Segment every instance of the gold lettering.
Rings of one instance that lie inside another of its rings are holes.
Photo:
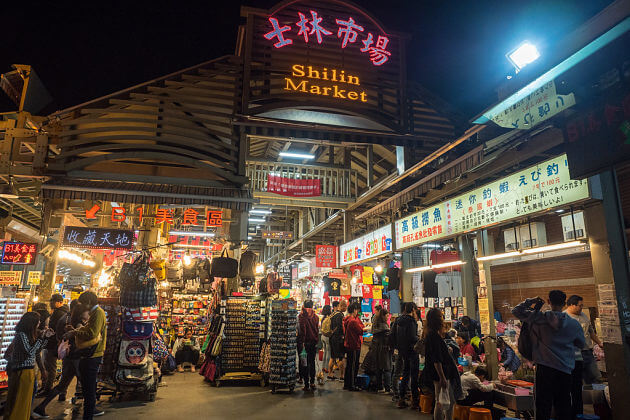
[[[308,66],[308,76],[306,77],[311,78],[320,79],[320,76],[319,71],[315,70],[313,70],[312,66]]]
[[[304,70],[304,66],[296,64],[292,67],[293,71],[292,75],[295,76],[299,77],[303,77],[305,75]]]
[[[360,95],[361,97],[361,101],[363,102],[367,102],[366,93],[364,90],[363,93],[362,91]]]
[[[287,82],[286,87],[284,90],[293,90],[295,91],[300,90],[303,92],[307,92],[306,86],[307,82],[308,81],[303,81],[296,85],[293,82],[290,78],[285,78],[286,82]]]
[[[355,100],[359,99],[358,98],[358,93],[354,91],[349,91],[347,95],[348,99]]]
[[[314,94],[321,95],[320,87],[316,85],[312,85],[310,88],[310,93]]]
[[[330,91],[333,88],[328,87],[324,87],[322,88],[323,92],[323,95],[328,96]]]
[[[347,75],[347,83],[350,84],[360,85],[359,80],[360,79],[356,76]]]

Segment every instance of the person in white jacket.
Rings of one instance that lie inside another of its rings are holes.
[[[461,377],[461,381],[464,398],[458,401],[458,404],[464,406],[471,406],[479,402],[484,402],[484,407],[491,409],[492,407],[492,392],[494,388],[493,384],[487,384],[482,383],[487,380],[488,374],[485,368],[477,367],[474,372],[465,372]]]

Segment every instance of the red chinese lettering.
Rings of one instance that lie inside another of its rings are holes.
[[[206,217],[207,225],[210,226],[216,226],[214,227],[222,226],[222,211],[220,211],[210,210],[209,212],[208,210]]]
[[[171,210],[158,208],[156,214],[155,224],[160,224],[164,223],[173,224],[173,215]]]
[[[193,225],[198,225],[197,219],[199,213],[193,209],[188,209],[184,210],[182,225],[188,226]]]

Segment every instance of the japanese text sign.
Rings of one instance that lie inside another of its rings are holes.
[[[60,246],[65,247],[96,249],[132,250],[134,241],[134,235],[133,231],[116,229],[70,226],[66,226],[63,235]]]
[[[325,39],[327,43],[336,39],[341,49],[351,46],[367,56],[374,66],[380,66],[387,62],[391,56],[388,46],[390,39],[384,34],[374,34],[365,30],[361,24],[352,17],[325,21],[317,11],[311,10],[307,13],[298,12],[294,22],[287,20],[281,22],[275,17],[268,17],[270,31],[264,34],[264,38],[271,42],[275,48],[279,49],[296,43],[301,39],[306,44],[312,43],[322,44]]]
[[[344,266],[375,257],[393,251],[391,223],[374,231],[354,240],[342,245],[339,247],[340,257],[340,266]]]
[[[14,285],[18,285],[21,283],[22,271],[0,271],[0,285],[5,286]]]
[[[37,244],[32,243],[10,242],[3,242],[2,264],[34,265],[37,253]]]
[[[492,121],[501,127],[519,129],[528,129],[556,115],[575,104],[575,98],[573,94],[563,95],[556,94],[555,82],[550,81],[510,107],[500,112],[492,117]]]
[[[267,192],[274,193],[286,196],[301,197],[315,197],[321,195],[321,184],[320,179],[295,179],[268,174]]]
[[[585,199],[589,198],[589,189],[587,180],[571,180],[566,155],[562,155],[488,184],[406,217],[395,222],[395,230],[396,250],[466,232]]]
[[[287,231],[262,231],[262,238],[265,239],[275,239],[288,240],[293,239],[293,232]]]
[[[337,247],[328,245],[316,245],[316,267],[329,268],[333,268],[337,266]]]

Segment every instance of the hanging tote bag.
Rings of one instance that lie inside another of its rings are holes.
[[[137,366],[146,364],[149,353],[150,340],[144,339],[132,339],[122,338],[121,340],[118,364],[121,366]]]
[[[157,307],[153,306],[154,307],[143,307],[128,309],[131,319],[136,322],[149,322],[156,321],[159,315],[159,311]]]
[[[211,272],[210,277],[229,278],[236,277],[238,274],[238,261],[234,259],[227,256],[227,249],[224,249],[220,257],[216,257],[212,259],[211,268]]]
[[[124,337],[131,339],[138,339],[145,340],[150,339],[153,334],[153,323],[149,322],[124,322],[123,327]]]
[[[156,259],[150,262],[150,266],[153,271],[155,276],[158,281],[162,281],[165,280],[166,276],[166,264],[164,260],[162,259]]]

